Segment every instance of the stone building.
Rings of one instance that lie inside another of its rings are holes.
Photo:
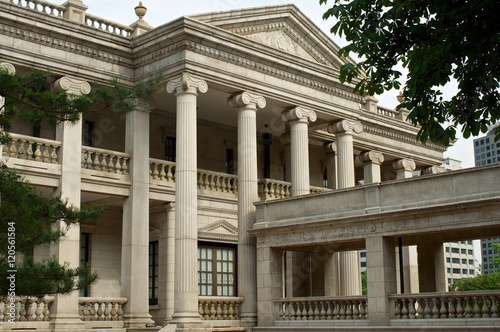
[[[8,167],[15,168],[47,195],[59,192],[75,206],[108,204],[103,219],[72,228],[59,244],[34,250],[37,260],[53,255],[75,267],[85,260],[100,276],[96,283],[77,295],[17,300],[17,323],[0,322],[1,330],[32,329],[43,331],[142,331],[164,325],[164,331],[273,331],[299,328],[374,327],[403,330],[410,325],[479,330],[498,325],[497,292],[446,295],[442,242],[500,235],[500,186],[489,178],[499,172],[499,166],[434,175],[443,158],[444,147],[430,143],[424,145],[414,140],[418,129],[406,121],[407,111],[379,107],[375,98],[355,95],[352,85],[339,83],[339,67],[353,60],[337,57],[338,47],[293,5],[254,8],[183,17],[153,29],[142,18],[141,8],[136,8],[140,19],[129,27],[94,16],[81,0],[70,0],[62,6],[39,0],[0,0],[0,66],[16,73],[50,68],[52,87],[80,95],[91,92],[89,82],[108,83],[113,77],[130,86],[163,71],[164,81],[151,103],[138,105],[124,116],[106,110],[83,118],[78,125],[38,126],[16,122],[11,134],[12,142],[3,148],[2,159]],[[395,253],[400,238],[403,252],[411,245],[418,250],[418,280],[409,281],[418,294],[397,294]],[[367,250],[368,296],[361,296],[358,250]],[[0,317],[5,321],[6,301],[0,305]],[[416,169],[426,176],[409,180]],[[461,189],[447,191],[448,185]]]

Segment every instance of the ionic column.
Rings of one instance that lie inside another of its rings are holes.
[[[61,142],[60,154],[61,174],[59,186],[55,193],[56,195],[61,194],[61,199],[67,199],[69,204],[79,208],[81,204],[81,151],[82,125],[81,119],[74,123],[62,122],[56,128],[56,140]],[[57,295],[53,307],[54,316],[53,325],[55,330],[61,330],[80,329],[84,327],[79,316],[78,304],[79,292],[75,291],[68,295]],[[50,254],[56,257],[61,264],[68,263],[70,268],[78,268],[80,265],[80,227],[78,224],[70,227],[61,241],[50,246]],[[52,88],[55,90],[64,90],[71,94],[82,95],[90,93],[91,87],[87,82],[67,77],[63,77],[54,82]],[[61,228],[66,228],[66,224],[62,221],[58,221],[55,226]]]
[[[8,63],[0,63],[0,70],[5,70],[11,75],[15,75],[15,68],[12,64]],[[5,97],[1,96],[0,97],[0,118],[4,117],[3,116],[4,110],[3,108],[5,104]],[[3,160],[2,162],[3,154],[3,144],[0,144],[0,168],[3,164]],[[4,131],[3,124],[0,123],[0,135],[4,135]]]
[[[238,295],[245,298],[240,308],[241,326],[255,326],[257,322],[256,254],[255,247],[255,237],[246,232],[255,224],[255,207],[253,203],[259,200],[258,193],[257,162],[257,145],[256,112],[258,108],[265,108],[266,100],[261,96],[251,94],[246,92],[233,95],[227,99],[229,106],[238,109],[238,263]]]
[[[416,167],[416,165],[414,161],[410,159],[400,159],[393,162],[393,166],[394,170],[396,170],[397,179],[402,179],[411,178]]]
[[[384,162],[384,157],[382,153],[374,151],[369,151],[359,154],[359,160],[363,163],[364,177],[364,184],[375,183],[381,183],[381,178],[380,165]]]
[[[324,143],[323,148],[326,155],[327,173],[327,184],[329,189],[337,189],[337,165],[336,167],[337,161],[337,142],[330,142],[328,143]]]
[[[294,108],[283,111],[281,115],[282,120],[289,123],[290,127],[291,155],[291,196],[305,195],[310,193],[309,155],[308,136],[308,123],[316,121],[316,112],[299,107],[294,107]]]
[[[349,120],[343,120],[329,124],[328,131],[336,135],[337,139],[337,147],[338,153],[337,158],[338,188],[341,189],[355,186],[355,176],[353,152],[353,134],[359,134],[363,131],[363,127],[360,122]],[[340,296],[353,295],[358,295],[362,294],[359,255],[357,251],[339,252],[339,261],[340,279],[339,288]]]
[[[291,165],[291,161],[290,134],[286,132],[280,136],[280,142],[284,147],[285,151],[284,152],[284,158],[283,162],[285,163],[285,169],[284,180],[286,181],[290,181],[291,177],[291,173],[290,169]]]
[[[324,271],[325,275],[325,296],[338,296],[340,291],[339,290],[340,277],[339,272],[339,252],[334,252],[326,259]],[[337,142],[330,142],[328,143],[324,143],[323,148],[326,155],[328,189],[337,189],[337,173],[336,169],[337,159]]]
[[[149,303],[148,292],[144,291],[148,288],[149,226],[149,144],[150,112],[152,107],[144,102],[138,102],[131,111],[126,114],[125,152],[132,155],[129,164],[129,169],[131,180],[130,195],[124,200],[123,211],[122,246],[121,265],[121,295],[128,298],[123,317],[126,327],[135,328],[143,327],[153,322],[149,313]]]
[[[205,93],[208,89],[207,82],[185,72],[167,83],[167,93],[175,91],[177,99],[176,146],[176,179],[175,244],[175,288],[174,311],[172,323],[177,325],[177,329],[189,329],[193,325],[200,325],[201,321],[198,311],[197,249],[197,231],[198,227],[197,216],[197,122],[197,92]]]

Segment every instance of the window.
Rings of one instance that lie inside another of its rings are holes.
[[[450,263],[450,259],[448,256],[446,259],[447,264],[448,263]]]
[[[483,250],[483,255],[487,255],[487,251],[485,250]]]
[[[484,248],[486,248],[486,243],[483,243],[482,246]]]
[[[328,172],[326,168],[325,167],[323,174],[323,188],[328,188]]]
[[[468,261],[469,265],[473,265],[474,264],[474,260],[470,259]]]
[[[175,162],[176,158],[176,138],[174,137],[167,136],[165,140],[165,160],[172,162]]]
[[[487,137],[485,141],[487,145],[488,144],[490,143],[490,139],[488,138]]]
[[[492,249],[489,249],[488,252],[489,255],[493,254],[492,253]]]
[[[461,260],[462,264],[467,264],[467,259],[463,259]]]
[[[446,247],[446,252],[450,252],[450,248],[448,247]]]
[[[483,161],[481,163],[482,166],[486,165],[486,163],[487,162]]]
[[[227,148],[226,151],[226,173],[229,174],[234,174],[234,162],[235,164],[234,155],[234,151],[233,149]],[[267,178],[270,176],[264,176]]]
[[[461,254],[466,254],[467,252],[467,250],[465,249],[461,249]]]
[[[159,255],[159,241],[153,241],[149,243],[149,305],[158,305],[158,275],[159,275],[158,271],[159,259],[158,261]]]
[[[90,121],[85,121],[83,126],[82,137],[82,144],[85,146],[89,146],[89,147],[93,146],[93,136],[94,126],[94,122]]]
[[[451,268],[447,268],[447,273],[451,273]]]
[[[483,262],[487,262],[488,261],[487,257],[484,257],[483,260]]]
[[[450,278],[448,278],[448,284],[451,284],[452,283],[452,279]]]
[[[81,233],[80,238],[80,266],[89,266],[90,262],[90,233]],[[80,289],[80,297],[88,297],[89,295],[89,287],[82,289]]]
[[[41,128],[40,123],[35,123],[33,126],[33,137],[36,137],[40,138],[41,130]]]
[[[466,244],[466,241],[461,241],[460,243],[462,244]]]
[[[453,271],[454,274],[460,274],[460,269],[456,268],[454,268]]]
[[[366,267],[366,262],[361,262],[361,267]]]
[[[475,273],[476,272],[472,269],[470,269],[469,272],[470,275],[474,275]]]
[[[459,264],[460,263],[460,259],[458,258],[453,258],[452,261],[452,263]]]
[[[263,137],[264,153],[264,178],[269,178],[271,177],[270,173],[271,155],[271,146],[273,138],[273,134],[272,133],[264,132],[262,136]],[[265,125],[265,131],[269,131],[268,127],[269,126]]]
[[[478,146],[479,144],[479,142],[477,140],[475,143],[475,146]]]
[[[468,252],[469,255],[473,255],[473,250],[469,249]]]
[[[236,255],[234,247],[216,247],[200,245],[198,249],[198,294],[201,296],[236,296]]]
[[[488,248],[491,248],[492,247],[492,243],[488,243]]]
[[[362,251],[361,253],[360,251],[360,257],[366,257],[366,251]]]
[[[452,253],[454,253],[458,254],[459,252],[459,248],[453,248],[451,249]]]
[[[462,269],[462,274],[463,274],[467,275],[468,273],[468,269]]]

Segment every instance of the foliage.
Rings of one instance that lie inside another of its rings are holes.
[[[362,290],[362,295],[367,295],[367,273],[366,271],[361,274]]]
[[[491,260],[492,264],[498,267],[499,265],[500,267],[500,243],[493,243],[492,246],[493,249],[497,255],[493,258]]]
[[[494,273],[478,275],[476,277],[468,278],[464,278],[454,281],[449,287],[449,291],[461,291],[484,290],[496,290],[500,289],[500,272],[494,272]]]
[[[80,209],[71,206],[59,196],[55,197],[47,197],[37,192],[35,187],[26,182],[16,172],[0,166],[0,247],[4,249],[0,250],[0,298],[12,295],[10,271],[15,271],[15,295],[40,297],[49,294],[65,294],[78,289],[85,288],[97,278],[97,273],[91,273],[87,267],[71,268],[66,264],[60,264],[54,256],[41,261],[33,259],[33,251],[35,247],[52,244],[63,238],[69,228],[88,219],[95,219],[104,213],[103,208],[87,207]],[[56,123],[64,121],[75,122],[83,115],[110,108],[118,112],[126,112],[132,110],[136,103],[148,101],[156,90],[162,78],[162,74],[158,73],[150,82],[140,82],[130,89],[114,80],[107,86],[93,84],[90,95],[73,95],[63,91],[54,91],[49,88],[50,79],[47,74],[35,71],[27,74],[11,75],[5,70],[0,70],[0,95],[6,98],[5,105],[1,107],[0,130],[2,125],[8,130],[16,117],[35,123],[46,121]],[[0,144],[9,140],[8,136],[0,131]]]
[[[495,123],[500,117],[500,91],[499,87],[500,71],[499,53],[500,49],[500,26],[497,22],[498,0],[433,0],[425,1],[403,0],[331,0],[335,4],[322,15],[324,19],[334,17],[338,20],[330,31],[344,37],[351,43],[339,50],[339,55],[346,56],[353,52],[363,59],[357,64],[347,64],[342,66],[339,77],[342,82],[356,82],[355,91],[372,95],[382,93],[393,88],[399,89],[402,73],[394,68],[399,63],[409,71],[403,91],[406,100],[399,107],[410,109],[409,119],[416,125],[422,126],[417,137],[424,143],[429,139],[447,145],[456,137],[456,127],[462,126],[463,138],[487,132],[487,126]],[[458,82],[458,92],[449,100],[444,100],[439,89],[453,78]],[[496,139],[500,139],[500,126],[496,131]],[[325,4],[328,0],[320,0],[320,4]]]

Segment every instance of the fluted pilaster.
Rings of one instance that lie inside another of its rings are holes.
[[[255,238],[247,232],[255,222],[255,206],[252,204],[258,200],[257,157],[256,114],[257,108],[264,108],[266,104],[265,98],[246,92],[230,96],[227,103],[232,107],[238,109],[238,235],[238,295],[245,298],[240,309],[241,322],[243,326],[255,326],[257,322],[257,303]]]
[[[380,165],[384,162],[384,157],[382,153],[375,151],[367,151],[360,154],[359,157],[360,161],[363,163],[364,177],[364,183],[366,184],[373,183],[377,183],[381,182],[381,178]]]
[[[402,179],[411,178],[416,167],[416,165],[414,161],[410,159],[400,159],[393,162],[393,166],[394,170],[396,170],[397,179]]]
[[[177,101],[176,146],[177,153],[176,158],[176,197],[175,232],[176,243],[175,254],[175,292],[173,323],[180,324],[196,324],[201,323],[198,311],[197,250],[197,158],[196,154],[197,148],[197,111],[197,92],[205,93],[209,88],[205,81],[185,72],[167,83],[167,92],[176,92]]]
[[[308,123],[316,121],[317,117],[314,111],[305,109],[301,107],[295,107],[284,111],[283,111],[281,115],[283,121],[289,123],[290,127],[291,155],[291,196],[305,195],[310,193],[309,172],[309,157],[308,134]]]

